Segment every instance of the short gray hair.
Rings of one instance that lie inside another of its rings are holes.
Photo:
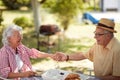
[[[114,36],[113,32],[106,30],[104,30],[104,33],[110,33],[112,38],[113,36],[114,38]]]
[[[3,32],[2,37],[2,41],[3,45],[5,45],[9,44],[8,39],[8,37],[12,36],[14,30],[20,31],[19,32],[21,35],[22,37],[22,27],[18,26],[19,25],[11,24],[13,25],[9,25]]]

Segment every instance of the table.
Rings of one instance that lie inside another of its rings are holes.
[[[83,74],[80,74],[80,76],[81,80],[101,80],[97,78],[96,77]],[[43,80],[42,77],[38,77],[37,76],[38,80]]]
[[[80,76],[81,80],[101,80],[97,78],[96,77],[83,74],[80,73]],[[33,78],[35,79],[33,80],[43,80],[41,76],[37,76]],[[20,80],[30,80],[30,78],[23,78]],[[3,80],[11,80],[13,79],[9,79],[1,78],[0,80],[2,79]]]
[[[83,74],[80,74],[80,76],[81,80],[101,80],[95,77],[96,76],[91,76]]]
[[[84,74],[80,74],[80,76],[81,80],[101,80],[92,76],[89,76]],[[38,76],[33,78],[35,79],[33,80],[43,80],[42,77]],[[30,78],[23,78],[20,80],[30,80]],[[12,79],[3,79],[2,77],[2,80],[14,80]],[[0,78],[0,80],[1,80],[1,79]]]

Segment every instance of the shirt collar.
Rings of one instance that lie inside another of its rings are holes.
[[[4,46],[14,54],[17,52],[11,47],[12,46],[7,45]]]
[[[106,47],[106,48],[110,50],[112,47],[115,40],[114,36],[110,41]]]

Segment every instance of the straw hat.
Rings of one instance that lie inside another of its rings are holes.
[[[105,18],[101,18],[103,19],[100,19],[99,24],[98,22],[97,27],[107,30],[111,32],[117,33],[116,32],[118,31],[114,30],[115,24],[113,21]]]

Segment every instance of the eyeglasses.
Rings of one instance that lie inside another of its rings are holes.
[[[98,33],[94,32],[95,36],[98,36],[99,37],[104,35],[108,33]]]
[[[102,34],[96,33],[95,36],[101,36],[106,34]]]

